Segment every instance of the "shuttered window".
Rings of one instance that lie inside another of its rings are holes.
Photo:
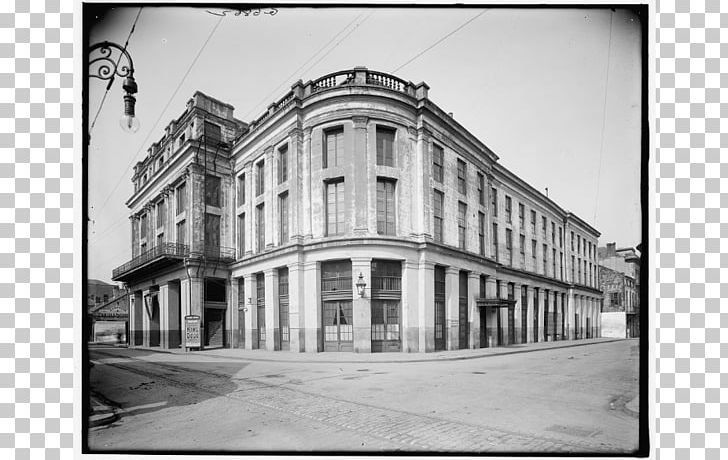
[[[387,235],[395,235],[395,181],[383,179],[377,179],[377,233]]]

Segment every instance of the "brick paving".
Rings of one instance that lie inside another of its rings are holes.
[[[393,445],[402,446],[398,450],[411,451],[516,452],[619,452],[622,448],[601,442],[548,437],[497,429],[479,424],[449,420],[444,418],[379,407],[369,404],[311,393],[291,387],[292,384],[274,384],[254,378],[232,379],[237,388],[231,393],[228,388],[231,380],[230,375],[208,371],[201,371],[173,364],[156,362],[151,363],[131,358],[121,359],[101,359],[104,364],[146,376],[163,379],[170,384],[183,387],[188,390],[225,398],[283,413],[336,428],[346,430],[384,441],[383,448],[388,449]],[[115,356],[99,352],[94,352],[104,356]]]

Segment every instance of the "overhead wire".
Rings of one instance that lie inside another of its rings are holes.
[[[297,75],[300,75],[299,71],[308,64],[320,53],[365,13],[361,12],[360,14],[347,24],[326,43],[313,54],[300,66],[288,76],[275,88],[260,100],[257,104],[252,107],[250,111],[242,117],[246,118],[252,114],[273,95],[282,87]]]
[[[433,48],[438,45],[457,32],[490,10],[485,9],[462,24],[455,29],[448,33],[444,36],[417,54],[407,61],[396,68],[390,71],[390,73],[395,73],[409,64]]]
[[[146,136],[142,142],[139,150],[134,155],[130,157],[130,161],[125,168],[112,190],[104,201],[99,207],[99,213],[114,194],[127,172],[139,153],[143,149],[157,125],[163,116],[194,66],[225,16],[220,16],[220,17],[211,30],[206,39],[191,62],[174,91],[170,97]]]
[[[596,225],[596,221],[598,208],[598,204],[600,189],[600,182],[603,152],[604,148],[605,131],[607,107],[607,101],[609,78],[609,71],[612,42],[612,26],[614,13],[614,9],[610,12],[609,33],[609,37],[608,44],[605,82],[604,91],[603,102],[602,121],[600,135],[600,143],[596,194],[594,208],[594,213],[593,224]]]

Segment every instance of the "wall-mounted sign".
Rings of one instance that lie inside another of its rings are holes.
[[[201,347],[200,332],[200,316],[196,315],[186,315],[185,318],[185,347]]]

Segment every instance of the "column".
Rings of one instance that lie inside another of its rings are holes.
[[[352,229],[354,234],[364,234],[368,233],[368,224],[367,220],[370,214],[375,216],[375,212],[369,213],[369,185],[373,181],[376,186],[376,178],[371,174],[376,172],[370,169],[367,145],[367,117],[352,116],[353,128],[352,150],[353,170],[354,214],[354,224]]]
[[[141,291],[134,291],[133,295],[130,295],[130,335],[129,344],[132,346],[143,344],[142,333],[143,335],[143,300]]]
[[[265,317],[266,339],[265,348],[269,351],[276,351],[280,350],[279,306],[278,290],[278,273],[277,269],[269,269],[264,271],[265,295]]]
[[[150,291],[151,290],[147,289],[142,291],[142,344],[145,348],[150,346],[150,321],[149,312],[151,309],[151,300],[149,297]]]
[[[259,348],[258,347],[257,314],[256,295],[256,283],[254,274],[249,274],[244,277],[245,303],[247,309],[245,317],[245,333],[246,337],[245,344],[245,349],[250,350]]]
[[[480,310],[477,304],[477,300],[480,296],[480,274],[475,272],[470,272],[468,275],[468,316],[470,321],[469,330],[469,340],[470,348],[475,349],[480,348]]]
[[[447,267],[445,271],[446,275],[446,303],[445,307],[446,311],[446,350],[457,350],[459,347],[459,270],[454,267]]]
[[[576,311],[574,294],[572,288],[569,288],[567,296],[566,315],[566,321],[567,335],[569,340],[575,340],[575,315]]]
[[[527,331],[526,336],[526,343],[533,343],[533,315],[534,311],[533,304],[533,289],[529,286],[522,286],[521,290],[525,290],[526,294],[526,305],[527,309],[526,316],[526,327]]]
[[[424,300],[423,295],[419,295],[424,287],[419,285],[419,264],[415,261],[407,260],[402,262],[401,316],[401,331],[402,351],[407,352],[415,352],[419,350],[420,325],[424,327],[424,324],[421,325],[418,320],[419,316],[419,307]]]
[[[366,258],[352,257],[352,302],[353,310],[353,348],[355,352],[364,353],[371,353],[371,287],[372,283],[371,272],[371,258]],[[359,295],[356,285],[360,274],[367,285],[363,296]]]
[[[303,137],[303,133],[301,129],[295,128],[289,132],[289,159],[288,163],[289,171],[289,218],[290,226],[289,231],[290,241],[295,242],[301,242],[302,230],[302,226],[299,219],[300,213],[300,206],[302,194],[302,179],[301,168],[303,160],[302,151]],[[291,342],[291,348],[293,351],[293,342]]]
[[[311,163],[311,134],[312,130],[311,127],[304,129],[303,138],[302,166],[301,170],[302,174],[302,193],[303,199],[301,205],[302,218],[301,220],[303,237],[309,240],[312,236],[312,220],[311,181],[312,164]],[[309,350],[308,345],[305,349]]]
[[[546,290],[541,286],[539,290],[539,294],[538,303],[539,301],[538,310],[538,341],[543,342],[545,341],[544,320],[544,298],[546,298]]]
[[[514,313],[514,323],[515,321],[514,330],[515,335],[514,339],[516,344],[522,343],[522,331],[521,327],[522,321],[522,315],[521,306],[522,300],[521,291],[522,285],[519,283],[514,283],[514,298],[516,301]]]
[[[500,332],[503,346],[509,344],[508,329],[508,308],[498,308],[498,314],[500,318]],[[508,299],[508,282],[505,280],[501,280],[500,287],[500,299]]]
[[[554,320],[555,336],[555,340],[563,340],[563,337],[561,333],[561,293],[557,291],[555,292],[554,313]]]
[[[296,262],[288,265],[289,277],[289,313],[290,335],[290,351],[297,352],[301,352],[305,351],[305,330],[303,304],[304,286],[303,273],[303,263]]]
[[[497,319],[499,314],[498,309],[491,308],[483,312],[486,316],[486,326],[485,337],[488,347],[492,347],[497,345]],[[486,280],[486,298],[491,299],[497,299],[499,294],[497,291],[497,283],[494,276],[489,276]]]
[[[419,352],[429,352],[434,351],[435,346],[434,323],[434,264],[430,262],[420,261],[418,268],[418,277],[419,291],[422,295],[418,310],[419,336]]]
[[[168,284],[160,285],[158,296],[158,298],[160,317],[160,322],[159,326],[160,330],[160,347],[164,349],[169,348],[168,342],[169,334],[169,321]]]
[[[225,322],[231,333],[231,339],[228,343],[231,348],[238,348],[240,344],[241,338],[239,333],[238,300],[239,294],[238,277],[230,277],[230,283],[229,295],[227,299],[227,314],[229,314],[230,321]]]
[[[277,241],[278,237],[276,230],[278,226],[276,216],[277,198],[274,192],[274,162],[273,147],[267,147],[264,154],[265,162],[264,174],[265,188],[263,195],[265,202],[264,212],[265,218],[265,249],[272,248]],[[274,337],[266,337],[266,342]]]
[[[319,263],[315,262],[307,262],[303,264],[304,294],[304,303],[303,308],[304,314],[305,334],[305,352],[311,352],[322,351],[323,347],[322,341],[321,322],[320,278],[319,275],[320,268]]]

